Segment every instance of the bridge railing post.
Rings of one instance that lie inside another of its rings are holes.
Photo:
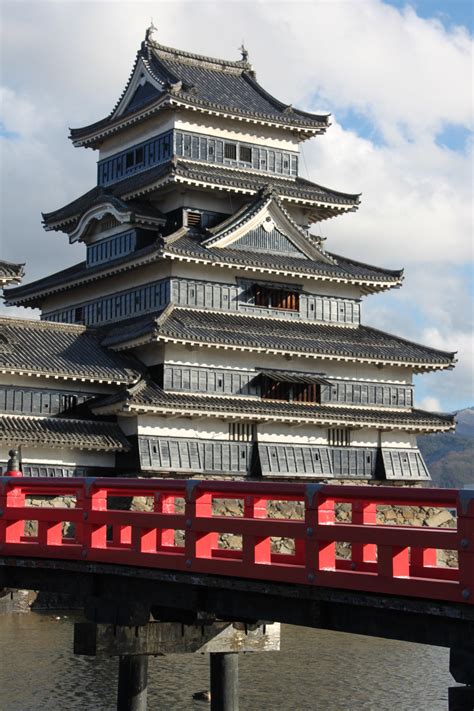
[[[459,581],[461,589],[461,594],[463,599],[472,603],[474,600],[474,487],[459,491],[457,512],[458,522],[458,553]]]
[[[107,546],[107,523],[97,523],[94,519],[94,512],[101,512],[107,510],[107,491],[102,488],[96,488],[94,484],[94,480],[90,481],[86,480],[84,486],[84,495],[82,500],[83,512],[82,539],[83,547],[83,551],[86,556],[94,549],[105,549]]]
[[[15,520],[11,520],[8,515],[8,509],[15,508],[24,507],[26,499],[23,489],[19,481],[5,478],[0,493],[0,509],[2,513],[0,516],[0,543],[20,543],[25,530],[25,519]]]
[[[366,501],[354,501],[352,505],[352,524],[367,525],[377,525],[377,503]],[[377,545],[370,543],[352,543],[352,562],[357,564],[366,563],[375,563],[377,560]]]
[[[267,536],[257,536],[245,534],[243,538],[242,549],[243,565],[248,568],[256,564],[271,563],[271,539]],[[265,519],[268,517],[267,508],[267,499],[257,495],[247,494],[244,499],[244,517],[250,519]]]

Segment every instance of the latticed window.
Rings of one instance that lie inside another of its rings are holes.
[[[254,300],[255,306],[259,306],[269,308],[276,308],[284,310],[299,311],[299,293],[295,291],[291,291],[287,289],[270,288],[256,283],[253,288]]]
[[[328,444],[331,446],[338,446],[342,447],[350,445],[350,430],[346,428],[333,428],[328,430]]]
[[[255,438],[255,425],[251,423],[229,423],[229,437],[230,441],[249,442],[253,441]]]
[[[316,383],[302,383],[282,381],[264,376],[262,380],[262,392],[261,397],[264,399],[282,400],[291,402],[321,403],[321,386]]]

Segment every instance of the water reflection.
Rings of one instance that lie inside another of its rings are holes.
[[[448,670],[448,651],[444,649],[295,627],[282,626],[282,652],[241,656],[240,666],[240,702],[242,711],[376,711],[445,711],[447,704],[447,687],[453,683]],[[73,618],[69,615],[56,620],[52,614],[31,613],[0,616],[0,711],[114,711],[118,660],[77,657],[72,654]],[[177,656],[150,659],[149,711],[202,711],[210,706],[191,699],[194,692],[208,687],[208,665],[205,655]]]

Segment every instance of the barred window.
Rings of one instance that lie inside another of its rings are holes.
[[[334,428],[328,430],[328,444],[331,446],[338,446],[342,447],[350,445],[350,430],[346,428]]]
[[[251,163],[252,159],[252,152],[250,147],[248,146],[240,146],[239,149],[239,157],[240,161],[244,162]]]
[[[237,146],[234,144],[228,143],[224,143],[224,157],[227,159],[236,160],[237,156]]]
[[[253,441],[255,438],[255,425],[251,423],[229,423],[229,437],[230,441],[249,442]]]

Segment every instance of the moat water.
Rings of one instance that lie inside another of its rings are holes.
[[[393,711],[446,711],[448,686],[454,683],[448,669],[448,649],[287,626],[282,626],[282,652],[242,655],[240,663],[240,711]],[[0,711],[114,711],[118,663],[116,659],[99,659],[73,656],[73,613],[58,612],[59,620],[51,612],[0,615]],[[209,704],[192,701],[192,693],[208,688],[208,663],[204,654],[150,658],[149,672],[148,711],[196,711],[209,708]]]

